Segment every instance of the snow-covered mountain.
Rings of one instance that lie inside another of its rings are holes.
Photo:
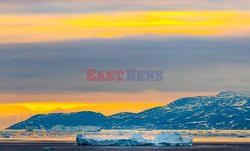
[[[171,103],[165,106],[152,108],[139,113],[130,113],[126,112],[117,114],[110,116],[105,116],[99,113],[91,112],[83,112],[64,114],[65,113],[45,114],[36,115],[25,121],[15,124],[8,129],[43,128],[48,129],[56,125],[75,126],[99,126],[106,129],[242,129],[240,130],[250,129],[250,93],[241,93],[230,91],[222,92],[214,96],[202,96],[182,98]]]

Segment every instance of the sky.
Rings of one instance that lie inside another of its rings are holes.
[[[31,0],[0,0],[0,7],[0,129],[1,127],[1,119],[14,115],[26,115],[9,122],[26,118],[32,115],[40,113],[63,112],[70,112],[88,110],[99,112],[108,115],[124,111],[137,112],[153,107],[165,105],[177,99],[184,97],[202,95],[213,95],[221,91],[231,90],[240,91],[250,91],[250,84],[250,36],[250,0],[244,0],[116,0],[45,0],[41,1]],[[120,82],[94,82],[86,81],[86,69],[109,70],[121,70],[132,69],[152,71],[157,70],[164,70],[163,81],[159,82],[154,81]]]

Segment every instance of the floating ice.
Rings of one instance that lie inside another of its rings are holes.
[[[76,140],[78,145],[89,146],[192,146],[192,139],[188,137],[189,138],[185,138],[183,137],[178,133],[161,133],[156,135],[155,138],[152,139],[148,138],[144,138],[142,134],[137,133],[133,133],[131,137],[127,138],[119,137],[101,138],[95,137],[90,137],[86,135],[80,134],[77,135]]]
[[[157,135],[153,141],[154,144],[156,144],[156,146],[192,146],[192,138],[185,138],[180,135],[182,134],[176,133],[161,133]]]

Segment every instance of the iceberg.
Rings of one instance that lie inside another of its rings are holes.
[[[156,144],[156,146],[192,146],[192,138],[188,137],[186,138],[181,136],[181,134],[177,133],[161,133],[157,135],[153,141],[154,144]]]
[[[143,134],[137,133],[132,134],[132,136],[127,138],[118,137],[108,138],[103,138],[93,137],[82,134],[78,134],[76,137],[76,141],[78,145],[87,146],[192,146],[192,138],[188,137],[182,137],[181,134],[177,133],[164,133],[166,132],[158,134],[153,138],[144,138]]]

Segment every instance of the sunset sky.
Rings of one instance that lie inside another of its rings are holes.
[[[137,112],[153,107],[167,104],[179,98],[200,95],[212,95],[225,90],[250,91],[250,7],[250,0],[107,0],[0,0],[0,116],[0,128],[38,113],[67,112],[90,110],[108,115],[124,111]],[[131,68],[141,70],[164,70],[164,80],[160,82],[92,82],[86,81],[86,69],[109,70],[125,70]],[[7,117],[11,117],[7,123],[2,122]],[[14,115],[24,115],[20,118],[13,118]]]

